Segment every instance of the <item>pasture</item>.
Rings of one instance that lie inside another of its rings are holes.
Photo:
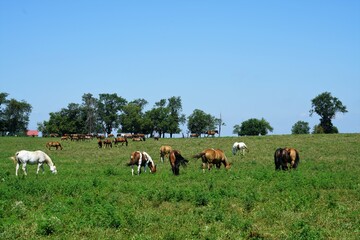
[[[61,141],[64,150],[46,149],[46,142],[61,140],[56,138],[32,138],[0,137],[0,239],[103,239],[258,239],[360,239],[360,134],[337,134],[335,135],[285,135],[281,136],[161,139],[157,141],[148,138],[145,142],[129,141],[129,145],[103,149],[99,149],[96,140],[79,142]],[[46,164],[44,174],[36,175],[36,166],[28,166],[28,177],[19,170],[19,176],[15,177],[15,163],[9,158],[21,149],[32,150],[42,150],[48,154],[56,165],[58,173],[53,175]],[[201,161],[191,157],[207,148],[221,148],[232,164],[230,171],[223,167],[202,173]],[[297,171],[275,171],[274,154],[277,147],[293,147],[299,150],[300,161]],[[158,166],[155,175],[148,172],[132,176],[130,167],[125,165],[129,162],[131,152],[138,150],[147,151]],[[169,145],[178,150],[189,162],[186,168],[180,167],[180,176],[173,176],[168,159],[161,164],[159,150],[161,145]],[[232,144],[237,141],[245,142],[249,149],[244,156],[232,156]]]

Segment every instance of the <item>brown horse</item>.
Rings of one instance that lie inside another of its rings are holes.
[[[231,165],[232,164],[228,162],[227,158],[222,150],[218,149],[206,149],[200,153],[193,156],[193,157],[197,159],[201,157],[202,161],[203,172],[205,172],[206,165],[208,166],[208,170],[210,170],[211,169],[213,164],[215,164],[217,168],[221,168],[220,167],[222,163],[224,165],[226,169],[230,169]]]
[[[218,134],[218,131],[216,130],[209,130],[204,133],[207,134],[207,137],[212,136],[214,137],[215,134]]]
[[[187,160],[181,155],[180,151],[176,150],[171,150],[170,154],[169,155],[169,160],[172,170],[173,174],[175,175],[179,175],[179,168],[181,164],[184,167],[186,167],[187,162],[188,164],[188,160]]]
[[[171,151],[172,151],[172,147],[170,146],[164,146],[166,145],[160,147],[160,156],[161,162],[164,162],[164,157],[168,157]]]
[[[296,169],[300,160],[298,151],[296,149],[292,148],[286,148],[288,147],[284,148],[279,148],[275,150],[274,156],[275,170],[280,170],[280,168],[283,170],[288,170],[288,163],[290,166],[290,168],[292,168]]]
[[[55,141],[53,142],[47,142],[46,146],[50,151],[52,147],[56,148],[57,151],[60,147],[60,150],[64,149],[63,148],[61,144],[59,142]]]
[[[113,140],[115,146],[119,145],[118,144],[118,143],[122,143],[122,147],[124,144],[124,142],[127,147],[128,145],[128,141],[126,137],[118,137]]]
[[[109,139],[105,139],[103,142],[103,144],[104,148],[108,147],[112,148],[112,141]]]
[[[134,165],[137,165],[138,167],[137,172],[138,176],[141,172],[141,167],[144,167],[144,172],[146,172],[146,166],[148,166],[150,170],[151,173],[155,173],[156,171],[156,166],[154,162],[149,154],[145,152],[136,151],[131,153],[130,162],[126,165],[131,166],[132,166],[132,175],[134,175]]]

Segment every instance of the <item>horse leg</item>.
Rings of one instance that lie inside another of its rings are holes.
[[[26,164],[25,162],[22,166],[22,169],[26,177],[27,173]]]
[[[132,165],[132,171],[131,169],[132,173],[132,177],[134,174],[134,165]]]
[[[16,174],[15,172],[16,176],[18,176],[18,172],[20,165],[21,164],[17,163],[16,168]]]

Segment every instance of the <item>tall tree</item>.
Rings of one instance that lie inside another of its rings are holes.
[[[120,115],[123,108],[127,102],[124,98],[120,97],[115,93],[113,94],[99,94],[98,107],[98,114],[99,120],[103,127],[104,131],[108,134],[112,133],[113,128],[118,128],[120,124],[120,120],[119,115]]]
[[[325,92],[318,95],[318,96],[311,100],[312,104],[312,107],[310,111],[310,116],[314,115],[313,114],[313,113],[317,113],[321,118],[320,119],[320,125],[323,130],[324,133],[333,133],[336,131],[335,130],[331,121],[331,120],[335,118],[337,112],[346,113],[347,111],[346,106],[343,105],[341,101],[337,98],[332,96],[330,92]]]
[[[192,114],[188,117],[188,121],[187,125],[188,129],[191,133],[196,133],[200,135],[200,134],[205,132],[210,129],[215,129],[215,117],[209,114],[207,114],[203,111],[198,109],[195,109]]]
[[[28,126],[29,120],[29,116],[31,112],[32,108],[32,106],[25,101],[24,100],[20,101],[18,101],[14,99],[10,99],[7,103],[7,105],[3,113],[4,120],[5,130],[9,132],[10,136],[18,133],[22,133],[26,131]]]
[[[168,103],[167,107],[169,108],[169,117],[167,118],[168,128],[167,128],[171,138],[174,133],[180,133],[181,130],[179,125],[185,123],[186,119],[184,114],[181,114],[182,108],[181,98],[179,97],[172,97],[168,99]]]
[[[5,124],[4,112],[5,110],[6,105],[8,102],[7,98],[8,94],[6,93],[0,93],[0,131],[1,135],[4,135],[6,131]]]
[[[93,96],[91,93],[87,93],[82,96],[83,105],[83,109],[86,116],[85,127],[86,125],[87,133],[92,133],[97,132],[97,101],[99,101],[95,98]]]
[[[130,102],[122,108],[122,113],[120,116],[121,131],[123,132],[138,133],[148,133],[143,131],[143,125],[142,127],[144,115],[143,110],[145,106],[147,103],[147,101],[143,99],[137,99],[131,102]]]

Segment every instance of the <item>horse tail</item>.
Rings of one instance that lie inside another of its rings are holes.
[[[184,158],[179,152],[175,151],[174,153],[176,157],[176,158],[180,163],[183,167],[186,167],[188,162],[190,162]]]
[[[293,168],[296,168],[300,160],[299,154],[297,150],[295,150],[296,154],[296,156]]]

